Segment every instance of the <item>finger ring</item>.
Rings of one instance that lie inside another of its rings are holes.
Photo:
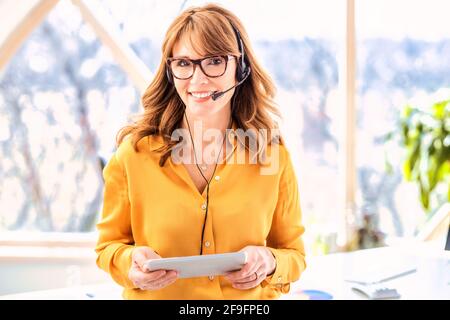
[[[258,275],[256,271],[255,273],[254,273],[256,277],[255,280],[259,279],[258,278]]]

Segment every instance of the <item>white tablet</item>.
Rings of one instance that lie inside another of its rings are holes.
[[[244,252],[237,252],[233,253],[216,254],[168,258],[154,259],[148,260],[146,263],[147,268],[151,271],[163,269],[168,270],[175,270],[179,272],[179,278],[186,278],[221,275],[227,272],[241,269],[247,260],[247,254]]]

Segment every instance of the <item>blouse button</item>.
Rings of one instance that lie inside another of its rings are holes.
[[[220,180],[220,176],[215,176],[215,180],[218,181]]]
[[[208,241],[206,241],[205,244],[206,247],[209,247],[210,246],[210,242]]]
[[[201,205],[202,210],[206,210],[206,204],[205,203]]]

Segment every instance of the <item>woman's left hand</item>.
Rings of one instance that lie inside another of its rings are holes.
[[[259,285],[266,277],[274,272],[276,267],[276,260],[272,253],[267,247],[261,246],[248,246],[239,251],[247,253],[247,262],[241,270],[226,273],[225,278],[231,282],[233,287],[239,289],[250,289]]]

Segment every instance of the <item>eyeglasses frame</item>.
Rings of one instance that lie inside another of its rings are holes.
[[[195,72],[197,64],[198,65],[203,73],[205,75],[210,78],[217,78],[223,76],[223,75],[226,71],[228,66],[228,61],[233,58],[238,58],[233,55],[213,55],[198,59],[180,58],[170,57],[166,59],[166,64],[170,72],[173,77],[179,80],[187,80],[193,77],[193,76]],[[211,76],[206,73],[203,68],[201,64],[202,61],[214,57],[223,57],[225,60],[225,67],[223,73],[219,75],[215,76]],[[194,66],[193,70],[192,75],[186,78],[180,78],[176,76],[175,75],[172,70],[171,63],[172,62],[177,60],[187,60],[191,62]]]

